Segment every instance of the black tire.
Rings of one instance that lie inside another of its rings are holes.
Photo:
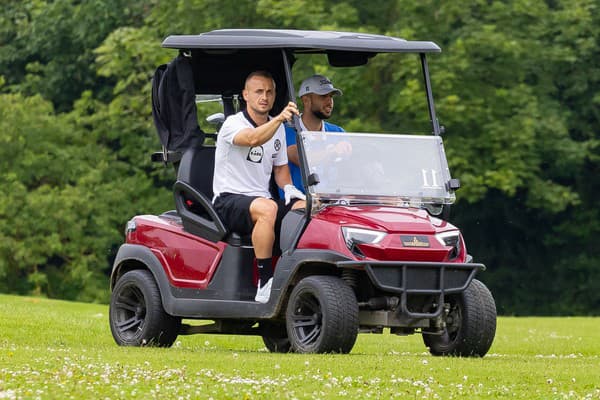
[[[354,292],[346,283],[337,277],[329,276],[311,276],[301,280],[291,293],[286,312],[286,322],[288,337],[293,351],[299,353],[349,353],[355,343],[359,328],[358,311],[358,304]]]
[[[450,311],[446,320],[446,327],[441,335],[423,333],[423,340],[432,355],[439,356],[456,356],[483,357],[492,345],[496,329],[496,306],[491,293],[483,283],[474,279],[464,292],[456,295],[448,296],[447,301],[450,305]]]
[[[146,270],[134,270],[126,273],[118,280],[112,291],[109,314],[111,332],[117,344],[123,346],[147,346],[170,347],[176,339],[181,327],[181,318],[172,316],[166,313],[163,308],[159,290],[152,274]]]
[[[277,353],[287,353],[291,351],[291,344],[288,337],[285,324],[281,323],[264,323],[261,327],[263,331],[262,338],[264,343],[266,347],[270,352]]]

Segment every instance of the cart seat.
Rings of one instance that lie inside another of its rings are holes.
[[[177,180],[174,186],[174,191],[176,210],[182,220],[184,230],[214,242],[225,241],[234,246],[251,246],[251,235],[241,236],[234,232],[228,231],[213,207],[212,203],[213,191],[213,180],[216,146],[197,146],[188,148],[182,155],[178,170]]]

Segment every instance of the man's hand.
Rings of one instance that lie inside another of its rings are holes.
[[[302,200],[306,200],[306,196],[293,185],[291,184],[286,184],[283,189],[285,197],[285,205],[289,204],[292,198],[296,198]]]
[[[294,102],[289,102],[282,112],[278,115],[276,119],[280,122],[282,123],[286,121],[291,122],[292,118],[294,114],[298,116],[299,116],[299,112],[297,106]]]
[[[335,144],[329,144],[326,148],[327,151],[336,155],[340,156],[347,155],[351,155],[352,153],[352,146],[349,142],[345,141],[341,141]]]
[[[345,141],[340,141],[335,145],[334,150],[338,155],[348,155],[352,154],[352,146],[349,142]]]

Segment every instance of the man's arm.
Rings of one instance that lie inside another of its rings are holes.
[[[283,189],[286,184],[292,184],[291,176],[290,174],[288,164],[277,166],[273,166],[273,172],[275,181],[279,187]]]
[[[289,162],[291,162],[297,166],[299,166],[299,158],[297,146],[296,144],[287,147],[287,154]]]
[[[286,126],[285,129],[286,136],[287,150],[288,161],[292,163],[297,166],[299,166],[299,159],[297,146],[296,141],[296,129],[290,126]]]
[[[287,205],[294,198],[301,200],[301,201],[295,203],[293,208],[298,208],[305,207],[306,196],[293,185],[292,183],[288,165],[285,164],[280,166],[274,166],[273,169],[274,177],[275,181],[279,187],[283,189],[284,193],[285,203]]]
[[[270,140],[282,123],[287,120],[291,120],[292,116],[299,114],[295,103],[289,102],[288,104],[281,113],[267,122],[255,128],[246,128],[239,131],[234,137],[233,141],[234,145],[252,147],[261,145]]]

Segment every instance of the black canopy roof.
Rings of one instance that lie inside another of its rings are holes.
[[[435,43],[426,41],[410,41],[389,36],[350,32],[268,29],[221,29],[194,35],[170,35],[163,41],[162,47],[176,49],[191,59],[196,94],[224,94],[241,93],[246,76],[251,72],[257,70],[268,70],[273,74],[277,87],[277,98],[272,112],[276,115],[287,102],[289,98],[283,54],[287,54],[288,65],[292,67],[296,57],[302,54],[323,54],[327,56],[329,64],[335,67],[342,67],[363,65],[379,53],[436,53],[442,51]]]
[[[442,51],[435,43],[426,41],[410,41],[403,39],[389,36],[350,32],[320,31],[270,29],[221,29],[195,35],[173,35],[166,38],[162,43],[163,47],[179,49],[288,49],[294,52],[315,52],[340,51],[378,53],[411,52],[424,53]]]

